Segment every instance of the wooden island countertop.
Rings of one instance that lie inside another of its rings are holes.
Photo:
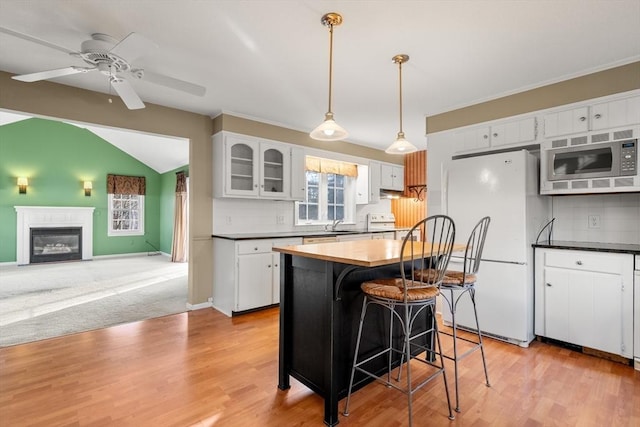
[[[361,240],[300,245],[294,245],[282,247],[274,247],[272,250],[291,255],[365,267],[374,267],[398,263],[400,262],[400,254],[403,240],[374,239],[372,240]],[[425,248],[425,254],[429,254],[430,244],[421,242],[413,242],[415,252],[419,254],[424,244]],[[454,244],[453,252],[464,251],[466,245]],[[409,245],[405,249],[405,255],[411,250]]]

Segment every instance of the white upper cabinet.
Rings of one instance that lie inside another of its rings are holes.
[[[258,151],[259,147],[258,141],[246,138],[238,137],[229,135],[225,138],[224,145],[224,150],[225,170],[227,171],[224,182],[225,195],[250,196],[256,197],[259,193],[258,184],[259,165],[258,161],[259,157]]]
[[[597,130],[620,127],[636,124],[640,123],[640,96],[597,104],[591,108],[592,130]]]
[[[562,135],[589,131],[588,124],[589,112],[587,106],[573,109],[550,113],[544,115],[544,136],[547,138]]]
[[[381,166],[380,162],[374,161],[369,161],[369,203],[376,203],[380,201],[381,178],[380,174],[381,170]]]
[[[297,188],[304,185],[304,150],[296,147],[293,151],[290,145],[253,137],[225,132],[221,132],[213,136],[213,163],[214,167],[213,180],[214,197],[260,198],[281,200],[304,199],[304,188]],[[299,180],[292,191],[292,180]],[[294,159],[296,163],[292,166]]]
[[[369,204],[369,165],[357,165],[358,173],[356,184],[356,204]]]
[[[491,146],[499,146],[531,142],[535,141],[536,137],[536,121],[534,117],[508,122],[502,124],[491,126]]]
[[[460,152],[473,151],[511,145],[530,143],[535,141],[537,136],[536,129],[536,117],[529,117],[515,120],[468,128],[457,132],[455,140],[456,152]]]
[[[305,157],[305,150],[301,147],[291,147],[291,198],[294,200],[304,200],[306,196],[306,180]]]
[[[620,99],[589,105],[585,105],[575,108],[550,112],[544,115],[544,134],[545,138],[553,138],[553,137],[620,127],[632,125],[640,123],[640,96],[634,96],[628,98]]]
[[[260,177],[259,196],[265,198],[273,198],[277,199],[290,198],[290,188],[291,180],[290,176],[291,158],[291,153],[290,148],[281,144],[272,143],[260,141],[260,157],[259,161],[260,169]]]
[[[380,188],[388,190],[403,191],[404,189],[404,167],[400,165],[384,163],[380,163]]]

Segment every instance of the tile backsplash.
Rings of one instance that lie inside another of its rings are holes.
[[[215,198],[213,202],[213,234],[259,232],[257,233],[268,232],[310,231],[324,228],[322,226],[314,225],[294,226],[294,202],[288,201],[278,201],[224,198]],[[379,203],[364,205],[358,205],[356,209],[356,224],[343,224],[339,228],[348,229],[366,229],[366,214],[374,212],[391,212],[390,201],[382,199]]]
[[[619,194],[552,196],[552,216],[556,218],[553,231],[553,240],[633,244],[640,244],[640,193],[623,193]]]

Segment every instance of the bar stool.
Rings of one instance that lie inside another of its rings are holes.
[[[408,408],[409,426],[412,426],[412,404],[414,392],[442,373],[450,419],[454,419],[451,404],[435,314],[436,298],[451,256],[455,234],[455,227],[451,218],[442,214],[423,219],[416,224],[403,240],[401,248],[400,277],[377,279],[365,282],[361,286],[364,296],[351,373],[347,398],[343,415],[349,416],[349,406],[356,370],[406,394],[408,398]],[[370,305],[377,305],[389,310],[389,330],[383,332],[385,347],[374,354],[359,355],[363,325]],[[411,361],[417,361],[430,366],[428,375],[413,383]],[[415,230],[420,230],[425,238],[423,242],[413,242],[412,235]],[[372,369],[371,362],[381,358],[386,367]],[[401,335],[394,338],[394,318],[399,322]],[[400,374],[406,360],[406,381],[400,384]],[[398,366],[398,376],[391,381],[391,371]],[[426,317],[426,326],[416,332],[419,326],[424,326],[425,322],[421,315]],[[421,272],[422,281],[416,279],[416,274]],[[437,345],[433,345],[434,337]],[[429,274],[423,273],[428,270]]]
[[[453,355],[442,354],[444,357],[454,362],[455,398],[456,402],[455,411],[460,413],[458,383],[458,362],[480,348],[487,387],[490,387],[481,331],[479,326],[475,300],[475,289],[476,275],[479,269],[486,236],[490,221],[488,216],[481,219],[472,230],[466,246],[463,264],[463,271],[446,271],[441,288],[441,294],[448,305],[452,315],[452,333],[440,330],[440,333],[453,337]],[[465,294],[469,295],[473,306],[477,335],[477,340],[461,337],[457,335],[456,309],[460,299]],[[458,354],[457,341],[462,340],[474,345],[462,354]]]

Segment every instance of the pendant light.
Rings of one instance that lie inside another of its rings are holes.
[[[336,123],[333,118],[333,112],[331,111],[332,91],[332,72],[333,40],[333,27],[342,24],[342,16],[334,12],[324,14],[321,20],[322,24],[329,27],[330,39],[329,64],[329,95],[328,110],[325,116],[325,120],[310,133],[310,137],[317,140],[326,141],[335,141],[345,139],[348,135],[345,129]]]
[[[399,71],[399,107],[400,127],[395,141],[384,151],[388,154],[405,154],[417,151],[417,149],[413,144],[406,140],[402,127],[402,64],[407,62],[409,60],[409,56],[405,54],[400,54],[393,57],[392,61],[398,65]]]

